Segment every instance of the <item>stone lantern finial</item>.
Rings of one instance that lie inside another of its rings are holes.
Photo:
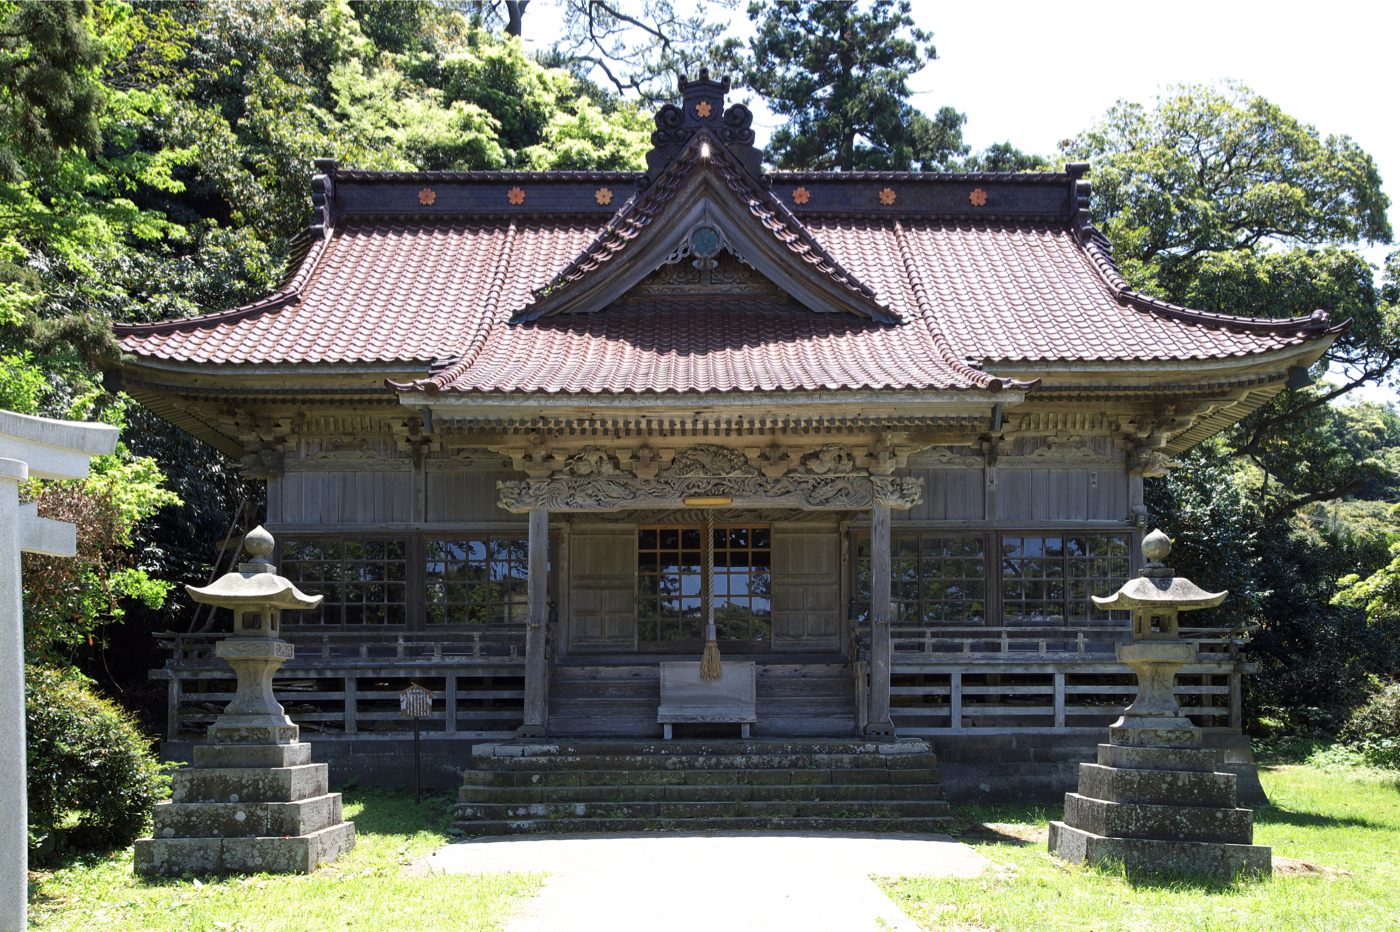
[[[1166,558],[1170,553],[1173,543],[1169,537],[1159,529],[1156,529],[1144,537],[1141,547],[1144,556],[1148,562],[1148,567],[1162,567]]]
[[[273,536],[260,524],[245,536],[243,542],[243,548],[251,558],[247,563],[252,565],[273,566],[268,558],[275,548],[275,542]]]

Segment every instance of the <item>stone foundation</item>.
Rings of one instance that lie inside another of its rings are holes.
[[[1199,747],[1153,747],[1153,729],[1113,729],[1114,743],[1098,745],[1098,763],[1080,764],[1079,791],[1065,794],[1064,820],[1050,823],[1049,849],[1063,859],[1078,863],[1122,863],[1129,871],[1171,872],[1229,879],[1242,874],[1268,876],[1271,871],[1271,848],[1252,844],[1252,811],[1236,807],[1236,775],[1216,771],[1217,752]],[[1176,737],[1173,730],[1163,730],[1165,739]],[[1128,736],[1132,743],[1117,743]]]
[[[134,868],[139,875],[175,875],[185,873],[308,873],[352,848],[355,842],[354,824],[343,820],[341,794],[328,792],[328,769],[324,763],[310,763],[311,749],[309,743],[296,742],[285,744],[218,744],[193,747],[194,764],[172,774],[172,800],[155,806],[153,837],[136,841]]]

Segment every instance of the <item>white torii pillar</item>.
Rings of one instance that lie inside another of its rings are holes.
[[[0,410],[0,854],[3,858],[3,874],[0,878],[0,931],[23,932],[27,923],[27,823],[24,672],[24,640],[22,618],[21,551],[68,557],[76,555],[76,531],[72,524],[37,517],[35,504],[19,505],[18,485],[28,479],[79,479],[88,476],[91,457],[114,452],[119,431],[107,425],[57,421]]]

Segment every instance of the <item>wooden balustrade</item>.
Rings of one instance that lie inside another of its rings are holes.
[[[1008,654],[1005,660],[978,658],[965,662],[910,662],[906,656],[896,658],[891,689],[894,721],[900,735],[919,736],[953,733],[1004,733],[1056,731],[1077,728],[1103,728],[1116,718],[1135,695],[1135,679],[1126,666],[1101,658],[1060,659],[1038,655],[1018,659]],[[1250,665],[1221,656],[1218,660],[1205,657],[1183,668],[1175,690],[1190,719],[1200,726],[1240,728],[1242,717],[1240,684],[1242,675],[1250,671]]]
[[[411,732],[410,724],[398,714],[398,692],[413,681],[435,692],[434,716],[421,722],[425,738],[505,739],[512,736],[522,720],[524,693],[524,632],[521,626],[502,626],[462,632],[341,632],[287,633],[298,654],[280,670],[273,684],[278,698],[309,739],[401,737]],[[233,676],[225,663],[213,656],[212,648],[222,634],[161,634],[159,638],[172,655],[163,668],[151,672],[151,678],[166,681],[168,687],[166,737],[171,740],[198,739],[233,695]]]

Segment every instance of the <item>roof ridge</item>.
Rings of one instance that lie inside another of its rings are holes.
[[[935,171],[871,170],[855,170],[851,171],[794,169],[790,170],[778,170],[765,173],[766,178],[776,181],[838,181],[847,180],[855,182],[889,181],[908,182],[931,181],[939,182],[1036,183],[1064,183],[1077,180],[1082,173],[1071,172],[957,172]]]
[[[420,170],[401,171],[337,168],[333,176],[339,180],[363,182],[471,181],[490,182],[518,181],[605,182],[639,182],[646,176],[645,171],[601,170]]]
[[[895,240],[898,246],[902,263],[922,319],[929,332],[934,346],[945,363],[959,374],[971,380],[977,385],[995,391],[1007,387],[1025,390],[1034,387],[1039,380],[1026,382],[998,377],[974,368],[955,356],[945,334],[936,322],[925,284],[901,223],[896,217],[891,222]]]
[[[394,390],[418,390],[436,392],[468,370],[484,347],[488,333],[495,320],[506,278],[512,263],[519,235],[517,224],[513,219],[507,227],[505,244],[492,275],[490,286],[483,302],[483,313],[476,318],[476,326],[462,354],[426,378],[401,383],[386,379],[385,385]]]
[[[1105,234],[1085,219],[1080,219],[1073,227],[1078,243],[1103,281],[1116,298],[1138,310],[1169,319],[1239,330],[1275,333],[1339,333],[1349,328],[1350,319],[1334,325],[1328,312],[1321,308],[1308,315],[1288,318],[1268,318],[1237,316],[1195,309],[1171,303],[1134,289],[1122,275],[1112,254],[1112,247]]]
[[[298,300],[311,275],[324,256],[330,236],[329,230],[324,236],[311,237],[312,241],[295,270],[278,289],[262,299],[229,309],[195,316],[143,323],[113,323],[113,330],[118,337],[176,332],[182,329],[208,327],[235,321],[286,306]]]

